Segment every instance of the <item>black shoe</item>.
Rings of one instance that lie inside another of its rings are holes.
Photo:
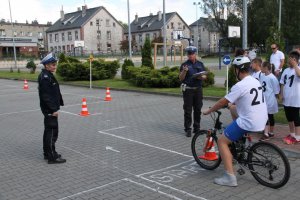
[[[48,164],[59,164],[67,162],[65,161],[67,160],[62,158],[58,158],[54,160],[48,160]]]
[[[46,155],[44,155],[44,160],[48,160],[48,156]],[[57,154],[57,158],[61,158],[61,154]]]
[[[191,137],[191,130],[187,130],[189,131],[186,131],[186,137]]]

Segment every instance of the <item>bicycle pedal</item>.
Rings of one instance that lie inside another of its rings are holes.
[[[245,170],[241,168],[237,170],[238,174],[240,175],[244,175],[245,174]]]

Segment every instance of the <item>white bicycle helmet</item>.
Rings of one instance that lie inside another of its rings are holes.
[[[237,68],[241,70],[248,70],[250,68],[250,64],[251,62],[249,58],[244,56],[238,56],[237,58],[236,56],[232,62],[232,65],[236,68]]]

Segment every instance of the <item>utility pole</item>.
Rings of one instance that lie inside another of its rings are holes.
[[[193,6],[194,4],[196,8],[196,16],[197,30],[194,35],[194,42],[196,43],[194,43],[197,48],[197,54],[198,56],[199,41],[199,26],[198,11],[198,5],[200,5],[200,2],[193,2]]]
[[[130,9],[129,0],[127,0],[128,17],[128,36],[129,50],[129,59],[132,60],[132,56],[131,41],[131,34],[130,19]]]
[[[282,12],[281,14],[282,10],[282,0],[279,0],[279,17],[278,28],[280,32],[281,28],[281,18]]]
[[[12,20],[12,16],[11,9],[10,0],[8,0],[9,4],[10,16],[12,31],[12,36],[13,44],[14,56],[14,60],[15,68],[17,68],[16,57],[16,50],[14,36],[14,28]]]
[[[243,49],[247,49],[247,0],[243,0],[243,32],[242,47]]]
[[[167,59],[167,55],[166,40],[167,35],[166,32],[166,21],[165,6],[165,0],[163,0],[163,29],[164,35],[163,39],[164,47],[164,66],[167,66],[167,61],[166,63]]]

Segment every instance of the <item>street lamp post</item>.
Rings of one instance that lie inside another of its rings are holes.
[[[14,36],[14,28],[13,24],[12,19],[11,9],[10,0],[8,0],[9,4],[10,15],[12,30],[12,34],[13,32],[12,37],[13,43],[14,57],[15,68],[17,68],[16,57],[16,50]]]
[[[166,40],[167,35],[166,32],[166,21],[165,6],[165,0],[163,0],[163,31],[164,35],[163,39],[164,49],[164,60],[163,58],[164,62],[164,66],[167,66],[167,55]]]
[[[247,49],[247,41],[248,43],[247,38],[247,0],[243,0],[243,32],[242,47],[243,49]]]
[[[131,41],[131,34],[130,19],[130,9],[129,0],[127,0],[128,17],[128,36],[129,50],[129,56],[130,60],[132,60],[132,56]]]
[[[282,5],[282,0],[279,0],[279,19],[278,26],[279,32],[281,29],[281,19]]]
[[[198,5],[200,5],[200,2],[193,2],[193,6],[194,4],[196,8],[196,16],[197,30],[194,35],[195,35],[194,37],[195,45],[197,48],[197,54],[198,56],[199,43],[198,45],[199,39],[199,26],[198,11]]]

